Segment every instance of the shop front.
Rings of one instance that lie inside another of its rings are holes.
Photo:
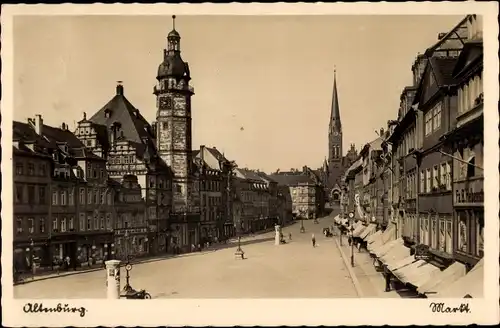
[[[108,259],[112,258],[116,254],[116,250],[113,233],[108,231],[104,231],[101,233],[80,235],[75,245],[76,249],[76,265],[84,267],[101,264]]]

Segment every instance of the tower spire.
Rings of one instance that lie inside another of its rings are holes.
[[[175,29],[175,22],[176,16],[174,15],[172,15],[173,29],[174,31]]]
[[[340,132],[341,129],[340,112],[338,100],[338,97],[336,81],[336,66],[334,66],[334,81],[333,85],[332,102],[331,107],[330,126],[330,130],[334,129],[339,132]]]

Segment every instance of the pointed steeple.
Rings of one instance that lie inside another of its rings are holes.
[[[336,67],[334,70],[334,81],[333,86],[332,103],[331,107],[330,126],[330,133],[334,131],[340,132],[341,130],[340,110],[339,108],[338,97],[336,81]]]

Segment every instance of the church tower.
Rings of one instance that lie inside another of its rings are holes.
[[[163,49],[163,60],[158,69],[156,85],[153,90],[157,100],[156,133],[158,154],[173,171],[173,203],[174,212],[188,215],[194,209],[192,198],[194,183],[193,179],[192,140],[191,109],[191,98],[194,93],[193,88],[188,85],[191,78],[188,63],[181,58],[180,43],[181,37],[175,29],[175,16],[173,16],[173,28],[167,38],[167,49]]]
[[[333,89],[330,120],[329,125],[329,135],[328,177],[328,188],[330,191],[332,196],[332,200],[336,200],[337,193],[335,191],[340,192],[339,188],[342,171],[342,143],[343,139],[342,134],[342,128],[338,98],[336,79],[336,69],[334,75]]]

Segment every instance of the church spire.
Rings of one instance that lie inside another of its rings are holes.
[[[338,97],[336,81],[336,66],[334,69],[334,81],[333,86],[332,103],[331,107],[330,126],[330,132],[336,131],[338,132],[342,131],[341,130],[340,109],[339,108]]]

